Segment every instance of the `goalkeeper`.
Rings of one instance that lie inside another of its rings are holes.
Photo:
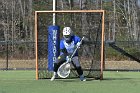
[[[54,72],[52,77],[51,80],[52,82],[57,76],[57,71],[60,65],[66,61],[68,61],[66,60],[72,61],[74,66],[76,67],[76,70],[79,76],[81,81],[86,81],[86,80],[83,74],[83,71],[80,64],[78,57],[78,53],[76,50],[76,52],[72,59],[70,60],[70,57],[69,57],[73,52],[75,48],[75,46],[80,46],[80,42],[81,38],[73,34],[73,32],[70,27],[64,27],[63,30],[63,38],[60,42],[60,55],[57,59],[56,63],[54,63]]]

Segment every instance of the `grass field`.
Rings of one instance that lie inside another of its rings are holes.
[[[35,71],[2,71],[1,69],[0,74],[0,93],[139,93],[140,89],[140,72],[111,72],[105,71],[104,74],[104,80],[100,81],[101,80],[94,80],[88,79],[88,81],[84,82],[79,81],[79,79],[67,79],[63,80],[61,79],[51,82],[49,79],[45,80],[35,80]]]

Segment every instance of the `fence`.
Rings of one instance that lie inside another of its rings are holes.
[[[0,54],[0,69],[4,70],[19,69],[35,69],[35,53],[34,44],[36,43],[32,42],[16,41],[12,42],[8,41],[9,42],[2,41],[4,42],[0,42],[0,51],[1,49]]]
[[[105,65],[105,70],[115,70],[130,71],[139,71],[140,69],[140,55],[139,57],[140,53],[140,41],[117,41],[114,45],[116,46],[115,49],[112,47],[110,47],[107,43],[106,45],[105,56],[106,54]]]
[[[1,41],[0,44],[0,70],[34,70],[35,68],[35,45],[34,47],[35,42],[27,41],[19,41],[13,42],[13,43],[9,41],[10,42]],[[105,70],[117,70],[130,71],[130,70],[134,71],[138,71],[140,70],[140,66],[139,62],[135,61],[121,53],[116,50],[115,50],[107,44],[105,46]],[[128,41],[119,41],[115,43],[116,45],[131,55],[140,60],[140,41],[134,41],[136,42]],[[46,57],[47,59],[47,56]]]

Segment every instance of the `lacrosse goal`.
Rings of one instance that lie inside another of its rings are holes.
[[[52,71],[49,71],[48,68],[48,59],[49,61],[48,55],[48,51],[50,50],[48,46],[48,33],[47,29],[53,22],[53,16],[54,12],[56,15],[56,23],[60,30],[59,32],[60,34],[60,39],[62,36],[62,30],[64,26],[70,26],[75,34],[81,37],[84,36],[87,41],[89,41],[89,43],[87,43],[81,46],[81,47],[79,50],[79,59],[82,67],[84,71],[84,75],[88,78],[103,79],[103,74],[104,54],[104,10],[70,10],[68,11],[65,10],[61,11],[35,11],[35,28],[36,56],[36,79],[42,79],[51,78],[52,74]],[[77,77],[77,75],[76,70],[72,66],[71,72],[68,78],[72,78]]]

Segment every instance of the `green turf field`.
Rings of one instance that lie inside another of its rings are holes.
[[[48,80],[35,80],[35,71],[0,71],[0,93],[139,93],[140,89],[140,72],[104,72],[104,80],[100,81],[101,80],[94,80],[88,79],[88,81],[84,82],[79,81],[79,79],[73,79],[57,80],[52,82]]]

